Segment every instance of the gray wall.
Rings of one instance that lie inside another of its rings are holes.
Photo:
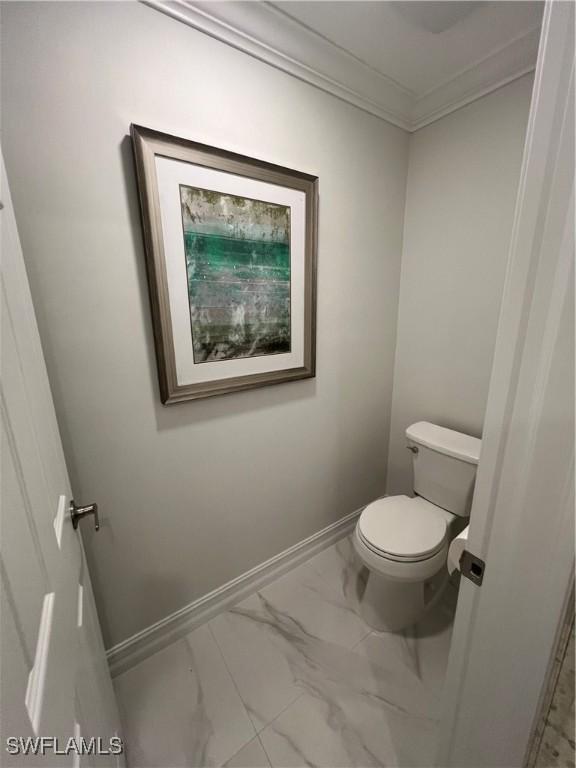
[[[24,251],[76,500],[100,502],[104,519],[99,535],[85,537],[107,645],[120,641],[366,503],[384,491],[390,416],[408,143],[406,133],[137,3],[23,3],[2,4],[2,142]],[[126,135],[131,121],[319,175],[320,209],[317,379],[164,408],[159,403],[138,209],[130,147]]]
[[[405,428],[417,420],[427,420],[477,436],[481,436],[509,243],[533,79],[529,75],[411,135],[410,143],[400,295],[387,490],[391,494],[412,492],[411,454],[406,450]]]

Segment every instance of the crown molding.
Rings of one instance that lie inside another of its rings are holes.
[[[393,81],[364,64],[297,22],[262,3],[224,3],[188,2],[184,0],[141,0],[144,4],[176,19],[251,56],[408,131],[409,125],[405,117],[413,100],[412,94],[396,85]]]
[[[536,62],[540,27],[531,29],[502,48],[498,49],[432,91],[419,98],[412,92],[313,30],[266,2],[226,3],[185,0],[140,0],[146,5],[290,75],[409,132],[413,132],[435,121],[533,70]]]
[[[495,50],[481,60],[421,97],[415,100],[411,114],[411,131],[415,131],[476,100],[534,70],[537,58],[540,34],[540,27],[535,27],[513,40],[505,46]]]

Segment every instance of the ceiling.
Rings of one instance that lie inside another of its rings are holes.
[[[248,1],[142,0],[147,4],[274,66],[408,130],[414,131],[535,68],[543,3],[518,0],[498,0],[494,2],[415,0],[338,0],[297,0],[270,2]]]

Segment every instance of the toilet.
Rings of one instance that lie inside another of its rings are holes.
[[[356,552],[368,571],[368,578],[360,602],[360,610],[366,622],[376,630],[395,632],[417,623],[438,600],[449,579],[446,564],[449,544],[468,523],[477,467],[482,440],[422,420],[406,429],[407,447],[412,453],[414,476],[414,497],[399,495],[381,498],[368,505],[360,515],[353,538]]]

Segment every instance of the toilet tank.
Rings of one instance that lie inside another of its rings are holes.
[[[480,454],[481,440],[455,431],[426,422],[418,422],[409,427],[406,431],[408,446],[412,451],[414,472],[414,492],[436,505],[458,516],[467,517],[470,511],[477,466]]]

